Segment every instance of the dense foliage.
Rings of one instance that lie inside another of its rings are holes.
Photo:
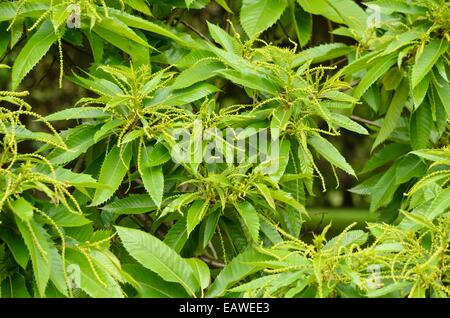
[[[361,3],[351,0],[117,0],[21,0],[0,2],[0,101],[0,297],[450,297],[450,87],[449,77],[450,3],[444,0],[378,0]],[[359,183],[348,191],[370,198],[369,211],[378,218],[362,227],[347,223],[339,235],[329,235],[334,223],[318,228],[311,237],[303,235],[310,216],[310,198],[323,195],[342,179],[350,177]],[[69,84],[82,90],[81,96],[71,107],[44,114],[29,99],[34,87],[28,82],[42,59],[54,54],[59,71],[56,77],[48,74],[52,91]],[[369,139],[371,155],[362,169],[354,169],[348,159],[353,156],[335,142],[349,136],[356,149]],[[88,61],[75,58],[78,52],[89,52]],[[314,35],[325,33],[326,43]]]

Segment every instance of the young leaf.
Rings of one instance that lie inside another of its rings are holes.
[[[178,283],[183,286],[190,296],[195,296],[195,293],[200,287],[193,271],[186,260],[181,257],[164,243],[151,235],[139,230],[116,226],[120,238],[125,248],[130,254],[134,258],[142,265],[156,273],[166,281]]]
[[[99,177],[99,182],[111,186],[107,189],[97,189],[94,195],[92,202],[92,206],[97,206],[103,203],[109,199],[116,191],[119,187],[123,179],[128,171],[132,155],[132,147],[130,146],[122,147],[123,151],[115,145],[107,155],[102,165]]]
[[[116,214],[139,214],[146,213],[151,211],[156,210],[156,206],[152,199],[149,195],[145,194],[134,194],[126,197],[122,199],[117,200],[106,205],[102,209],[109,212]]]
[[[202,220],[209,206],[209,202],[204,200],[198,199],[193,202],[187,213],[187,227],[188,237],[190,234],[194,229]]]
[[[5,227],[0,228],[0,237],[6,244],[11,252],[13,256],[15,261],[24,269],[26,269],[30,256],[22,236]]]
[[[366,163],[363,169],[360,173],[362,174],[371,171],[388,163],[396,159],[411,150],[411,147],[405,144],[395,143],[385,146],[375,154],[371,156],[371,157]]]
[[[68,162],[73,160],[83,153],[87,151],[95,142],[93,136],[97,132],[99,127],[96,125],[83,125],[68,130],[65,136],[64,140],[69,150],[59,149],[53,149],[48,156],[49,161],[54,164],[64,164]]]
[[[395,179],[397,166],[398,165],[394,164],[387,170],[372,188],[372,199],[370,205],[370,211],[374,211],[391,201],[395,191],[399,187],[396,183],[396,177]]]
[[[224,69],[224,65],[219,61],[207,59],[208,60],[201,60],[197,62],[189,68],[180,73],[176,79],[172,86],[175,89],[180,89],[185,88],[197,83],[208,79],[217,75],[214,73]]]
[[[32,219],[33,215],[33,206],[27,201],[23,198],[19,198],[10,204],[11,209],[17,217],[19,217],[22,221],[27,222],[28,222]]]
[[[30,254],[34,275],[40,297],[45,297],[45,290],[50,277],[51,267],[51,257],[50,250],[45,230],[41,224],[33,220],[26,222],[22,221],[20,218],[16,218],[16,223]]]
[[[138,292],[138,296],[145,298],[185,298],[189,296],[182,287],[178,284],[165,281],[160,276],[138,264],[124,264],[123,269],[129,276],[128,280],[133,287],[135,287]]]
[[[336,113],[333,113],[332,117],[332,120],[336,125],[346,129],[360,134],[367,135],[369,134],[366,128],[365,128],[356,122],[352,120],[346,116]]]
[[[416,62],[413,66],[411,78],[411,85],[413,89],[417,86],[422,79],[430,72],[432,68],[436,63],[441,55],[448,51],[449,42],[444,38],[440,39],[434,38],[424,49],[422,53],[416,60]]]
[[[191,267],[198,282],[202,290],[207,288],[209,286],[211,278],[211,274],[207,264],[201,260],[197,258],[188,258],[190,259],[186,259],[186,260]]]
[[[339,168],[356,177],[356,175],[353,169],[339,152],[332,144],[322,137],[318,135],[313,135],[308,139],[308,143],[322,156],[328,161],[332,164]]]
[[[219,44],[227,51],[240,55],[240,51],[241,51],[239,42],[220,27],[215,25],[208,22],[208,29],[211,36],[213,38],[215,42]]]
[[[149,161],[146,155],[145,147],[140,156],[139,168],[139,172],[141,176],[144,186],[146,190],[150,195],[158,208],[160,208],[162,201],[164,189],[164,176],[162,166],[155,166],[149,167],[145,165]]]
[[[400,119],[401,113],[409,96],[409,90],[408,83],[406,79],[404,79],[397,89],[393,98],[390,104],[382,126],[376,138],[372,147],[372,150],[376,148],[380,144],[387,139],[396,127],[398,120]]]
[[[166,235],[163,242],[178,253],[180,253],[186,242],[188,238],[187,229],[187,224],[186,217],[183,217],[174,224],[169,230]]]
[[[269,257],[259,253],[253,249],[248,249],[234,258],[218,275],[213,283],[208,290],[206,297],[210,298],[223,296],[227,289],[233,284],[237,282],[258,270],[258,266],[252,263],[265,260]]]
[[[327,43],[301,51],[302,52],[298,53],[292,64],[293,67],[296,67],[308,61],[312,61],[312,63],[319,63],[339,57],[343,56],[351,52],[352,48],[342,43]]]
[[[378,62],[368,70],[361,80],[358,85],[353,92],[353,96],[358,99],[366,92],[368,88],[391,68],[395,64],[397,60],[396,56],[388,56]]]
[[[432,124],[432,119],[431,108],[428,103],[422,103],[414,112],[411,117],[410,124],[410,136],[412,148],[416,150],[428,147]]]
[[[271,0],[243,0],[240,15],[240,20],[243,28],[247,35],[251,38],[257,34],[267,29],[271,26],[278,20],[288,4],[288,0],[279,0],[275,1]]]
[[[12,89],[15,90],[28,73],[48,51],[57,38],[52,24],[50,20],[46,20],[26,43],[15,60],[12,70]]]
[[[259,232],[260,226],[258,214],[252,204],[247,201],[242,201],[234,204],[235,207],[242,219],[250,235],[250,238],[255,242],[259,242]]]

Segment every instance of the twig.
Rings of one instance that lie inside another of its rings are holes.
[[[222,262],[218,260],[212,259],[206,256],[200,256],[200,257],[204,262],[213,267],[218,268],[224,268],[225,266],[226,265]]]
[[[372,121],[362,118],[358,116],[353,115],[349,117],[355,121],[366,124],[367,125],[374,126],[379,128],[383,127],[381,125]]]
[[[188,23],[184,21],[180,20],[179,22],[198,35],[203,39],[208,42],[211,43],[211,42],[207,37],[194,27]]]

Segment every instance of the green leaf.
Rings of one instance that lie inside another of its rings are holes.
[[[202,240],[202,247],[205,248],[211,240],[216,230],[217,226],[219,220],[221,215],[220,210],[215,210],[217,211],[212,211],[206,218],[204,222],[201,225],[200,231]]]
[[[438,75],[437,75],[433,77],[433,87],[434,87],[437,94],[435,94],[440,100],[445,109],[445,111],[447,115],[447,117],[450,117],[450,103],[448,102],[450,99],[450,85],[445,79]]]
[[[348,190],[349,192],[361,195],[370,195],[372,194],[372,190],[373,188],[379,180],[382,174],[383,173],[381,173],[372,176],[355,186]]]
[[[92,206],[97,206],[103,203],[109,199],[116,191],[119,187],[123,179],[128,171],[132,155],[132,147],[130,146],[122,147],[123,151],[115,145],[114,145],[111,150],[106,156],[101,168],[99,178],[100,183],[109,185],[111,187],[108,189],[96,189],[92,202]]]
[[[255,72],[249,73],[244,74],[238,71],[232,70],[223,70],[215,72],[221,75],[225,78],[238,85],[241,85],[248,88],[268,93],[272,95],[276,95],[278,91],[277,85],[272,81],[267,78],[262,74],[259,74]]]
[[[65,109],[49,115],[44,118],[46,121],[52,121],[78,119],[96,118],[99,119],[111,117],[111,113],[105,112],[103,108],[97,107],[83,107],[81,108],[71,108]]]
[[[79,227],[91,223],[92,221],[88,219],[82,214],[76,214],[70,211],[63,205],[53,207],[47,211],[48,215],[58,226],[63,227]]]
[[[312,34],[313,20],[311,15],[305,11],[300,7],[293,4],[290,7],[292,20],[294,24],[297,38],[301,46],[302,47],[306,46],[312,38]]]
[[[335,166],[356,177],[356,175],[353,169],[339,152],[332,144],[322,137],[318,135],[313,135],[308,139],[308,143],[322,156],[328,161]]]
[[[209,206],[209,202],[204,200],[198,199],[193,202],[193,203],[187,212],[187,232],[188,236],[202,220]]]
[[[321,15],[334,22],[338,23],[342,23],[344,22],[340,14],[336,10],[329,2],[328,0],[314,0],[314,2],[307,0],[297,0],[298,4],[307,12],[317,15]]]
[[[116,214],[140,214],[149,212],[157,209],[155,204],[150,196],[146,194],[133,194],[121,199],[117,200],[106,205],[102,209],[109,212]]]
[[[331,249],[333,248],[338,250],[338,249],[351,246],[354,244],[360,246],[366,242],[368,238],[368,234],[365,232],[361,230],[353,230],[341,234],[331,239],[325,244],[323,248],[324,250]]]
[[[325,44],[314,47],[304,50],[297,54],[292,64],[293,67],[296,67],[308,61],[312,61],[312,63],[319,63],[339,57],[346,55],[352,51],[352,48],[342,43],[328,43],[330,44]]]
[[[365,135],[368,135],[369,133],[366,128],[365,128],[356,122],[352,120],[346,116],[336,113],[333,113],[331,118],[334,123],[338,126],[357,133]]]
[[[98,263],[100,262],[92,256],[92,253],[83,253],[75,249],[68,249],[66,252],[66,264],[68,273],[72,273],[76,279],[77,286],[85,292],[91,297],[96,298],[123,298],[124,296],[122,291],[118,283],[105,268],[105,267]],[[101,253],[98,250],[97,253]]]
[[[151,16],[151,13],[149,8],[148,5],[145,0],[125,0],[126,3],[131,7],[136,10],[149,16]],[[109,7],[108,9],[110,9]]]
[[[421,6],[417,6],[421,4],[417,3],[418,4],[411,2],[406,2],[402,0],[376,0],[370,2],[378,6],[383,9],[390,11],[412,14],[423,14],[427,11],[425,7]]]
[[[101,127],[101,128],[96,131],[93,137],[93,139],[94,143],[98,142],[98,141],[107,136],[115,129],[122,125],[123,124],[123,120],[114,119],[109,121],[108,121],[104,124]]]
[[[188,262],[180,256],[173,250],[161,241],[151,235],[139,230],[116,226],[120,238],[125,248],[130,254],[134,258],[142,265],[156,273],[168,282],[176,282],[183,286],[190,296],[195,296],[195,293],[200,287],[193,271]]]
[[[100,20],[97,20],[94,30],[100,28],[106,30],[114,31],[114,33],[124,38],[134,41],[136,43],[141,45],[145,47],[151,47],[145,40],[140,37],[130,28],[123,22],[118,19],[114,17],[104,17]]]
[[[26,43],[15,60],[12,70],[12,89],[15,90],[24,78],[48,51],[57,38],[52,24],[50,20],[46,20]]]
[[[426,167],[422,160],[416,156],[412,155],[408,155],[400,159],[396,171],[396,184],[404,183],[408,181],[414,177],[419,177],[423,175],[426,171]]]
[[[64,164],[75,159],[88,150],[95,142],[93,137],[95,133],[98,129],[98,126],[87,125],[85,126],[80,126],[70,129],[66,132],[64,140],[66,144],[69,149],[67,150],[60,149],[56,149],[50,152],[48,156],[49,161],[54,164]]]
[[[13,211],[15,215],[25,222],[29,222],[33,217],[33,206],[27,201],[23,198],[19,198],[11,203],[10,206],[11,210]]]
[[[80,187],[97,188],[108,188],[110,186],[97,183],[97,181],[90,175],[82,173],[75,173],[68,169],[63,168],[59,167],[55,169],[55,179],[61,182],[72,185],[78,188]],[[50,171],[46,171],[46,173],[49,177],[53,177],[53,173]]]
[[[67,297],[68,295],[68,288],[65,278],[62,256],[59,253],[57,248],[53,244],[50,247],[51,260],[52,262],[51,267],[50,280],[54,285],[58,291]]]
[[[0,230],[0,237],[6,244],[11,252],[13,256],[15,261],[25,270],[30,258],[30,255],[25,244],[22,236],[14,232],[6,227],[2,227]]]
[[[162,166],[146,166],[146,164],[149,160],[146,156],[146,149],[141,154],[139,164],[139,172],[146,190],[150,195],[158,208],[162,207],[161,206],[164,190],[164,176]]]
[[[209,286],[211,278],[211,276],[210,271],[207,264],[201,260],[197,258],[188,258],[190,259],[186,259],[186,260],[191,267],[193,271],[199,285],[200,285],[201,289],[205,289]]]
[[[64,145],[59,138],[55,135],[43,132],[35,132],[21,126],[1,125],[0,128],[0,133],[8,134],[9,135],[13,135],[16,140],[33,140],[49,144],[50,145],[58,147],[60,151],[67,151]]]
[[[130,55],[135,65],[144,65],[150,63],[150,54],[147,42],[142,39],[140,41],[138,40],[135,37],[140,38],[136,33],[124,25],[123,29],[128,33],[128,38],[118,33],[113,29],[107,26],[96,25],[93,30],[97,35],[114,46],[125,52]],[[145,41],[146,45],[139,44],[135,40],[141,42],[141,41]],[[131,36],[134,39],[130,39]],[[132,33],[128,32],[131,31]]]
[[[284,0],[279,0],[275,1],[271,0],[243,0],[240,15],[241,24],[247,35],[251,38],[257,34],[267,29],[275,23],[279,18],[288,5],[288,1]]]
[[[8,287],[3,289],[5,289],[5,291],[1,294],[2,298],[31,298],[31,297],[27,288],[27,282],[22,274],[16,272],[15,274],[11,275],[10,275],[8,279],[3,281],[4,287],[6,284],[4,283],[7,283]]]
[[[402,111],[409,96],[409,92],[408,81],[404,78],[401,84],[400,84],[393,97],[383,122],[383,125],[378,134],[376,138],[372,147],[372,150],[376,148],[380,144],[387,139],[390,135],[395,129],[398,121],[399,121]]]
[[[227,3],[227,0],[216,0],[217,3],[229,13],[233,14],[233,11],[229,7]]]
[[[36,2],[27,2],[21,3],[10,1],[5,1],[0,3],[0,21],[5,21],[12,20],[17,14],[20,6],[20,14],[36,14],[40,15],[46,10],[48,9],[48,4]]]
[[[432,119],[431,108],[428,103],[423,103],[415,110],[411,116],[410,125],[410,136],[412,148],[415,150],[426,148],[429,144],[429,140],[431,132],[431,128],[433,125]]]
[[[166,99],[162,101],[166,106],[179,106],[191,103],[198,100],[203,98],[220,90],[216,86],[206,83],[198,83],[186,88],[170,92]],[[152,100],[145,104],[145,107],[150,107],[159,102],[156,100]]]
[[[293,108],[286,109],[280,106],[276,108],[275,108],[272,115],[272,118],[270,126],[271,130],[272,140],[275,140],[279,138],[281,132],[285,130],[287,125],[288,125],[290,119],[293,112]]]
[[[206,298],[218,297],[223,296],[227,289],[233,284],[250,275],[255,272],[259,269],[257,265],[253,264],[255,262],[267,260],[268,256],[260,254],[253,249],[249,249],[232,259],[232,260],[218,275],[206,294]]]
[[[396,183],[396,171],[398,165],[394,164],[386,171],[378,181],[372,188],[372,199],[370,205],[370,211],[374,211],[391,201],[395,191],[398,186]]]
[[[143,129],[136,129],[129,132],[123,137],[121,141],[121,145],[123,145],[143,136],[145,134]]]
[[[442,39],[434,38],[424,49],[422,53],[416,59],[416,63],[413,65],[411,79],[411,85],[413,89],[417,86],[422,79],[429,73],[440,57],[443,54],[448,51],[448,41],[444,38]]]
[[[47,239],[45,230],[42,225],[32,220],[28,222],[23,222],[20,218],[16,218],[16,223],[21,234],[28,249],[31,259],[33,269],[34,277],[35,278],[39,294],[41,297],[45,297],[45,290],[49,279],[51,270],[51,251]]]
[[[182,39],[172,32],[173,31],[168,30],[166,26],[157,24],[142,18],[132,15],[120,10],[114,9],[109,7],[108,11],[111,16],[113,16],[125,24],[129,27],[141,29],[147,31],[164,36],[165,37],[172,39],[183,45],[187,45],[186,41]]]
[[[436,217],[450,209],[450,187],[445,189],[444,189],[437,194],[428,210],[427,209],[426,215],[429,220],[434,220]]]
[[[170,153],[165,146],[161,143],[157,143],[154,147],[146,147],[142,148],[142,156],[144,156],[143,160],[146,167],[151,167],[160,166],[162,165],[171,159],[171,157]]]
[[[358,4],[358,3],[352,0],[328,0],[328,3],[338,12],[345,24],[359,34],[361,37],[364,33],[367,28],[367,24],[368,16],[364,10]]]
[[[282,190],[271,190],[271,194],[274,199],[289,205],[291,206],[301,213],[308,215],[307,214],[307,213],[304,206],[300,203],[293,197],[291,193],[286,192]]]
[[[260,226],[258,214],[252,204],[247,201],[240,201],[242,202],[233,203],[235,207],[242,219],[244,224],[247,229],[251,239],[255,242],[259,242],[259,234]]]
[[[393,283],[383,287],[379,289],[372,290],[367,293],[367,297],[371,298],[380,297],[396,292],[404,292],[399,296],[401,297],[402,295],[406,295],[407,293],[411,288],[413,284],[412,282],[396,282],[398,283]]]
[[[178,253],[180,253],[184,246],[188,238],[187,229],[187,222],[185,217],[177,221],[169,230],[164,238],[164,243],[174,250]]]
[[[265,199],[271,208],[275,210],[276,208],[275,203],[272,197],[271,193],[269,189],[265,184],[259,183],[255,183],[256,188],[258,189],[261,194]]]
[[[291,150],[291,145],[290,140],[286,139],[281,142],[279,156],[277,157],[271,154],[268,159],[270,163],[269,174],[271,179],[277,182],[281,179],[284,174],[289,163],[289,154]],[[264,162],[254,170],[258,171],[260,167],[264,170],[265,166],[264,167],[265,162]]]
[[[411,148],[409,145],[397,143],[393,143],[385,146],[369,159],[366,163],[360,174],[366,173],[384,165],[396,159],[411,150]]]
[[[419,84],[413,89],[412,96],[414,103],[416,109],[421,105],[424,100],[429,87],[430,81],[430,75],[426,75],[423,80],[419,82]]]
[[[370,86],[382,76],[395,64],[397,60],[397,56],[391,56],[385,58],[381,60],[371,67],[363,77],[353,92],[353,96],[358,99],[360,99]]]
[[[197,62],[189,68],[181,72],[177,77],[175,81],[172,86],[175,89],[180,89],[185,88],[202,81],[206,80],[215,76],[217,71],[224,69],[224,64],[216,60],[207,59],[205,60],[201,60]]]
[[[129,274],[129,281],[137,290],[139,297],[146,298],[185,298],[189,296],[179,284],[167,282],[153,272],[145,268],[138,264],[123,264],[123,270]]]
[[[209,32],[214,41],[219,44],[227,51],[240,55],[241,47],[240,49],[241,46],[237,40],[221,28],[220,27],[215,25],[208,22],[207,23]]]

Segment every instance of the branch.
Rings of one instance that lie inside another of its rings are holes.
[[[194,27],[188,23],[184,21],[180,20],[179,21],[179,22],[198,35],[203,39],[208,42],[211,43],[211,42],[207,37]]]
[[[367,125],[374,126],[379,128],[383,127],[381,125],[372,121],[362,118],[358,116],[353,115],[349,117],[351,118],[351,119],[358,122],[363,123]]]
[[[225,266],[226,265],[222,262],[218,260],[210,258],[206,256],[200,256],[200,257],[204,262],[213,267],[218,268],[224,268]]]

